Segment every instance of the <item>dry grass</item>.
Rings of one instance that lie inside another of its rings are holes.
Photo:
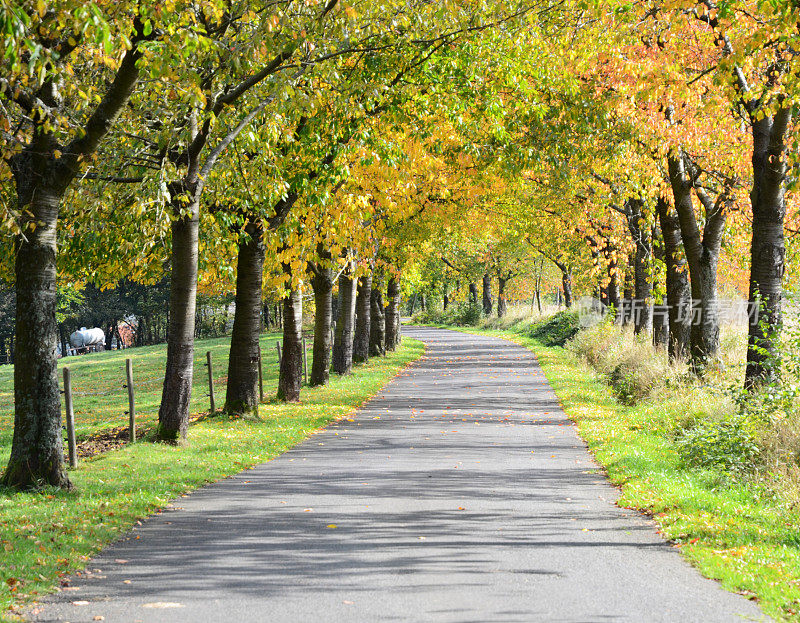
[[[622,327],[609,323],[602,323],[596,326],[581,332],[568,344],[568,348],[583,359],[602,374],[608,380],[618,398],[625,404],[635,404],[659,394],[669,385],[675,386],[681,383],[681,378],[685,377],[686,365],[671,363],[665,351],[653,348],[648,337],[641,338],[634,335],[632,329]]]
[[[505,316],[501,318],[494,315],[483,318],[479,328],[488,329],[501,329],[505,330],[512,329],[516,331],[528,331],[532,326],[553,315],[561,309],[564,309],[551,304],[547,304],[543,305],[541,315],[535,305],[533,309],[529,303],[521,303],[517,304],[509,304]]]

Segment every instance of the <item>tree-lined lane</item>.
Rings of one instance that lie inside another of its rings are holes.
[[[736,621],[762,618],[757,606],[701,577],[657,535],[652,522],[614,505],[618,492],[606,482],[563,412],[530,351],[503,340],[435,329],[411,329],[407,333],[427,342],[427,355],[394,380],[351,419],[340,422],[275,460],[182,498],[90,563],[94,577],[73,579],[78,589],[59,594],[33,615],[34,620],[90,621],[101,615],[108,621],[353,621],[599,621]]]

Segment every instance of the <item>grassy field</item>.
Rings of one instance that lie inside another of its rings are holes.
[[[728,589],[758,600],[766,613],[779,620],[800,621],[800,510],[797,505],[756,482],[737,478],[722,470],[692,467],[685,463],[669,430],[671,422],[686,417],[694,409],[701,418],[702,400],[698,395],[671,393],[630,406],[621,405],[604,379],[572,353],[560,347],[549,348],[529,337],[503,330],[459,329],[464,331],[506,338],[525,346],[534,352],[567,413],[575,422],[594,455],[606,470],[610,481],[622,488],[621,506],[637,510],[652,516],[662,532],[703,575],[717,580]]]
[[[39,494],[0,492],[0,617],[12,618],[14,609],[53,589],[62,575],[82,567],[89,557],[139,520],[171,500],[202,485],[274,458],[333,420],[346,416],[372,395],[407,364],[421,356],[423,344],[407,338],[397,352],[356,367],[353,376],[333,378],[327,387],[304,389],[301,403],[286,405],[271,401],[261,407],[260,419],[233,419],[220,416],[201,420],[190,427],[187,447],[141,442],[83,461],[69,473],[77,492],[52,491]],[[86,356],[69,360],[77,377],[85,379],[82,391],[116,388],[125,356],[135,356],[141,376],[155,375],[163,364],[165,347],[141,349]],[[91,409],[85,407],[80,421],[83,431],[124,423],[124,394],[94,395]],[[200,342],[197,360],[211,349],[223,372],[226,364],[225,339]],[[277,366],[275,361],[265,369],[265,381],[272,394],[277,384]],[[204,412],[208,409],[205,396],[195,396],[192,407]],[[262,347],[271,342],[274,351],[274,336],[265,336]],[[204,394],[201,382],[196,383],[195,394]],[[204,369],[198,366],[195,374],[202,377]]]
[[[59,359],[59,369],[67,365],[71,372],[76,431],[79,440],[104,429],[127,425],[128,396],[125,387],[125,359],[130,357],[133,364],[137,422],[146,425],[156,423],[160,401],[166,357],[166,345],[155,345],[117,351],[109,351]],[[212,353],[215,393],[217,409],[224,405],[230,337],[196,341],[191,413],[208,412],[209,406],[207,370],[205,366],[207,350]],[[0,369],[0,462],[4,466],[9,454],[13,430],[13,365],[2,365]],[[261,336],[266,396],[274,395],[277,385],[278,368],[276,342],[280,340],[280,334],[268,333]],[[311,364],[311,342],[307,343],[309,368]]]

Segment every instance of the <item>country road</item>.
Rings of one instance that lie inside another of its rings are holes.
[[[274,460],[181,498],[170,509],[151,518],[88,564],[94,575],[73,579],[76,589],[47,598],[29,618],[36,621],[156,622],[445,621],[457,622],[608,621],[734,621],[766,619],[755,604],[700,576],[659,536],[652,521],[614,505],[619,493],[608,484],[564,413],[530,351],[504,340],[436,329],[406,327],[405,334],[425,341],[427,354],[392,381],[350,420],[341,421]]]

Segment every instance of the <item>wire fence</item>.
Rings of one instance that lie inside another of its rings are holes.
[[[135,419],[133,430],[139,434],[157,423],[163,388],[163,373],[166,363],[166,349],[163,345],[159,347],[141,347],[61,359],[59,363],[65,433],[69,417],[65,384],[62,375],[65,368],[69,369],[72,413],[72,431],[77,443],[99,435],[117,433],[126,427],[130,437],[130,398],[126,373],[126,360],[130,358]],[[203,341],[196,346],[190,412],[193,416],[211,411],[211,395],[214,394],[216,410],[223,406],[227,380],[228,358],[230,345],[229,338]],[[280,336],[267,334],[261,338],[261,361],[253,363],[260,367],[262,395],[272,395],[277,387],[279,365],[277,344],[280,344]],[[0,451],[10,447],[14,416],[13,371],[7,368],[0,372]],[[312,357],[310,339],[306,343],[306,357]],[[212,365],[211,378],[208,373],[209,352]],[[67,446],[70,440],[67,433]]]

